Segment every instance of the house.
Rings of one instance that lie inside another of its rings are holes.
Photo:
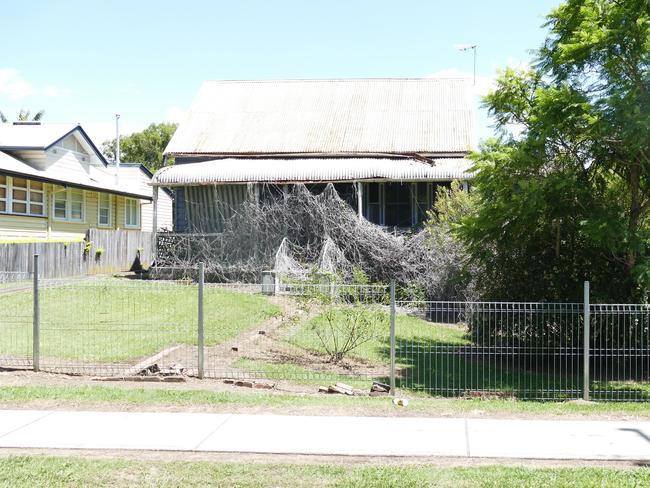
[[[107,161],[80,125],[66,124],[44,124],[32,122],[18,122],[11,124],[0,124],[0,239],[4,241],[47,240],[82,240],[89,229],[124,229],[130,231],[153,231],[153,191],[150,185],[151,173],[140,165],[124,164],[118,168]],[[158,229],[171,228],[172,204],[171,194],[162,190],[158,199]]]
[[[312,192],[318,192],[331,182],[338,192],[361,216],[378,225],[394,228],[411,228],[420,225],[432,205],[437,185],[449,185],[452,180],[469,180],[471,163],[466,157],[474,142],[473,120],[469,87],[464,79],[367,79],[256,81],[209,81],[204,83],[165,151],[166,157],[175,157],[175,164],[158,170],[152,181],[153,186],[175,187],[176,192],[175,231],[219,232],[225,221],[250,194],[260,199],[288,190],[292,184],[305,184]]]

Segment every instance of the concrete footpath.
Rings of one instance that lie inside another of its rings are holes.
[[[346,417],[219,414],[69,411],[0,410],[0,448],[34,448],[154,450],[329,455],[388,456],[422,456],[604,460],[650,460],[650,422],[624,421],[582,421],[440,418]]]

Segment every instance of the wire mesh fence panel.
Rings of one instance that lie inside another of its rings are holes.
[[[32,273],[27,271],[0,271],[0,293],[6,290],[21,290],[32,286]]]
[[[598,400],[631,401],[650,401],[650,306],[634,304],[591,304],[591,341],[590,360],[591,382],[590,386],[592,398]]]
[[[11,368],[32,368],[32,362],[33,286],[31,281],[7,282],[5,288],[0,283],[0,366]]]
[[[341,381],[355,388],[369,388],[373,379],[387,381],[389,356],[388,335],[387,288],[383,286],[355,285],[331,285],[298,283],[281,285],[272,290],[260,285],[206,285],[206,318],[213,314],[233,314],[226,327],[227,340],[214,346],[206,345],[206,375],[211,377],[283,380],[298,388],[316,388]]]
[[[577,398],[581,396],[582,326],[581,304],[400,301],[398,305],[396,348],[396,357],[398,368],[397,385],[402,388],[425,391],[435,395],[473,397],[506,397],[543,400]]]
[[[40,361],[42,370],[56,372],[87,374],[99,376],[134,375],[165,368],[177,364],[190,365],[187,359],[196,347],[197,297],[196,284],[191,282],[157,282],[117,279],[102,279],[86,281],[43,281],[40,290],[41,321],[40,334]]]

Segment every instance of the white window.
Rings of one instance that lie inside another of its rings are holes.
[[[45,212],[43,183],[29,180],[17,177],[0,176],[0,212],[22,215],[37,216],[44,216]]]
[[[85,195],[84,190],[69,188],[61,190],[55,192],[53,200],[54,214],[54,220],[63,220],[75,222],[85,222]]]
[[[5,175],[0,175],[0,212],[7,212],[8,182],[8,177],[4,176]]]
[[[104,227],[108,227],[112,225],[112,195],[105,193],[98,193],[98,226]]]
[[[125,227],[139,227],[140,223],[140,209],[139,200],[130,198],[125,198]]]

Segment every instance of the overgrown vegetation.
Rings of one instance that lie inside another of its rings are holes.
[[[457,234],[467,245],[471,261],[475,265],[478,290],[483,299],[542,300],[575,300],[580,294],[582,280],[591,280],[596,300],[615,302],[646,301],[650,282],[650,13],[647,0],[569,0],[549,14],[546,26],[551,30],[542,48],[537,51],[533,67],[525,70],[506,69],[498,78],[496,89],[485,98],[485,104],[495,121],[501,137],[486,142],[475,156],[477,174],[474,182],[477,198],[475,209],[457,228]]]

